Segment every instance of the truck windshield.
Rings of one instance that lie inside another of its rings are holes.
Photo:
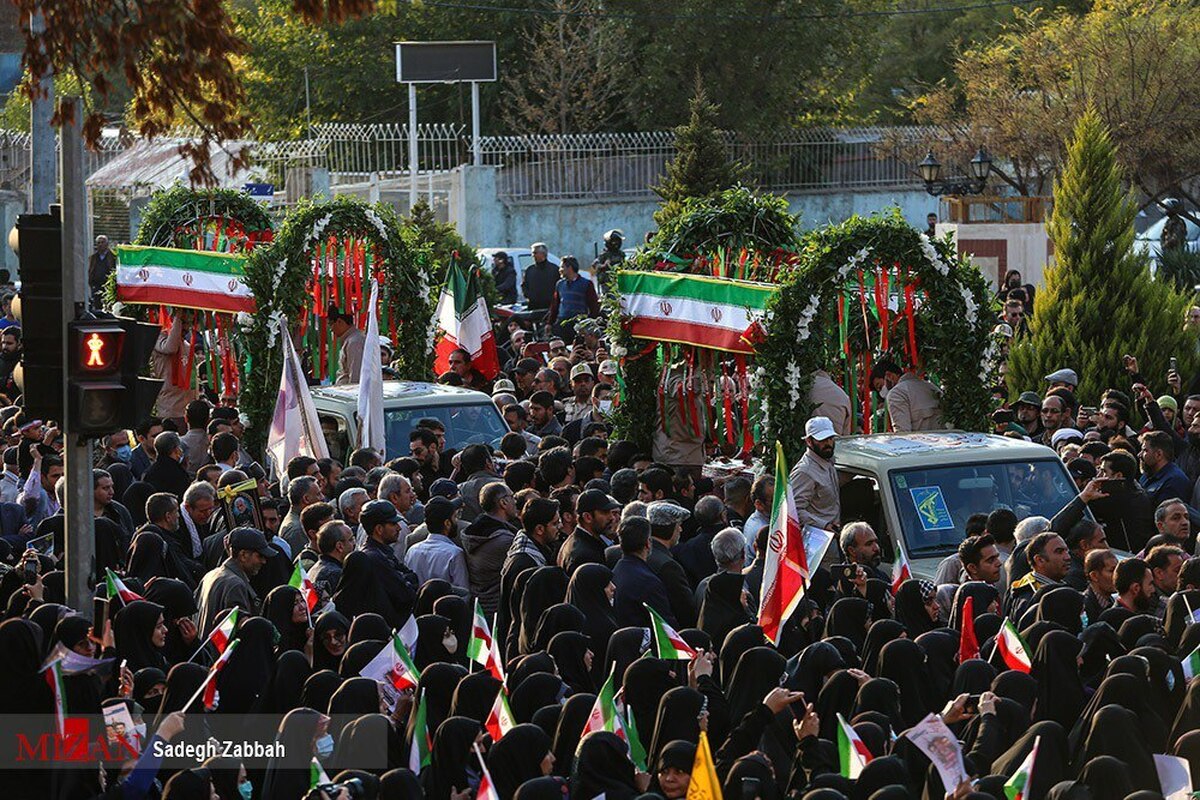
[[[495,444],[509,430],[492,402],[482,402],[468,405],[417,407],[385,409],[385,425],[388,454],[406,454],[410,452],[409,433],[419,420],[426,418],[437,418],[446,428],[446,449],[460,450],[468,444],[477,443]]]
[[[1057,458],[1032,461],[968,464],[899,470],[890,473],[890,479],[908,551],[920,558],[951,554],[963,539],[967,520],[975,513],[987,514],[1000,507],[1012,508],[1019,520],[1036,514],[1050,519],[1078,493],[1062,463]]]

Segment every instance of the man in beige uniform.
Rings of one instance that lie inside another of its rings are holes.
[[[886,387],[885,400],[893,432],[933,431],[946,429],[940,406],[940,389],[930,382],[919,378],[912,372],[902,372],[894,362],[882,361],[875,366],[871,374],[871,381],[874,389],[881,392]]]
[[[808,525],[836,532],[840,526],[840,481],[832,460],[836,433],[830,419],[822,416],[814,416],[807,421],[805,430],[807,450],[791,471],[789,480],[795,499],[797,514],[801,525]]]
[[[365,334],[354,325],[353,314],[340,312],[331,304],[328,314],[332,330],[339,344],[338,367],[335,384],[340,385],[359,382],[365,338]]]
[[[813,415],[827,417],[831,422],[837,434],[843,436],[850,435],[853,431],[853,410],[851,409],[849,396],[832,378],[826,370],[815,370],[813,374],[813,381],[810,393],[810,400],[813,405]]]
[[[187,404],[198,398],[198,392],[190,386],[190,376],[183,376],[191,350],[190,341],[193,311],[186,309],[176,309],[170,328],[159,335],[151,355],[151,367],[153,376],[164,381],[156,403],[157,415],[162,418],[174,420],[183,427]]]

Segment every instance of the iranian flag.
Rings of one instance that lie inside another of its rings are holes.
[[[697,653],[649,604],[643,603],[650,616],[651,622],[651,627],[656,645],[656,658],[668,660],[690,660],[696,657]]]
[[[216,708],[219,697],[217,689],[217,678],[226,665],[239,642],[234,640],[213,664],[205,681],[203,695],[204,706],[207,711],[211,711]],[[185,708],[189,707],[190,703]]]
[[[788,480],[788,470],[782,444],[777,441],[774,495],[769,538],[763,577],[763,588],[758,617],[758,622],[767,638],[774,644],[778,644],[784,624],[793,612],[803,595],[809,572],[802,531],[797,514],[794,496]]]
[[[390,685],[399,691],[416,686],[420,673],[413,663],[408,651],[398,634],[393,634],[391,646],[385,645],[377,655],[360,671],[360,675]]]
[[[968,596],[962,606],[960,623],[961,627],[958,659],[960,664],[971,659],[978,658],[980,654],[980,649],[975,630],[974,603],[974,597]]]
[[[329,777],[318,760],[314,755],[310,765],[310,790],[321,785],[327,785],[331,783]]]
[[[210,640],[215,646],[219,654],[224,654],[229,644],[233,637],[239,616],[239,609],[235,607],[228,615],[224,621],[210,634]]]
[[[1186,681],[1190,681],[1195,677],[1200,674],[1200,646],[1199,646],[1181,661],[1182,669]]]
[[[422,691],[419,698],[412,733],[412,741],[409,754],[408,767],[414,774],[419,776],[422,770],[431,764],[431,736],[428,729],[427,716],[426,694]]]
[[[1004,786],[1004,790],[1008,800],[1023,800],[1028,794],[1028,788],[1032,774],[1040,740],[1040,735],[1035,740],[1031,751]]]
[[[489,627],[477,597],[474,607],[474,614],[471,635],[467,648],[467,654],[474,661],[487,669],[495,677],[503,683],[505,679],[502,664]]]
[[[311,613],[315,609],[319,599],[318,592],[314,584],[309,577],[303,570],[300,563],[297,561],[288,585],[299,590],[304,598],[311,623]]]
[[[865,744],[845,719],[841,713],[837,713],[838,729],[838,747],[842,776],[852,780],[858,778],[867,764],[872,760],[873,756]]]
[[[1011,669],[1026,673],[1030,673],[1032,663],[1029,655],[1027,646],[1009,619],[1005,619],[996,640],[996,647],[1007,667]]]
[[[114,248],[118,259],[116,274],[118,301],[131,304],[163,305],[232,313],[242,312],[253,313],[256,309],[255,299],[244,278],[245,255],[169,248],[126,245]]]
[[[110,568],[106,568],[106,590],[107,598],[110,602],[115,598],[119,598],[124,606],[131,602],[144,599],[141,596],[129,589],[123,582]]]
[[[628,742],[628,736],[625,730],[623,721],[617,706],[614,679],[615,667],[604,684],[585,723],[581,738],[592,732],[599,731],[605,731],[615,733],[622,739]]]
[[[65,725],[66,710],[65,705],[65,692],[63,680],[62,660],[55,660],[44,669],[47,682],[52,690],[55,708],[56,725],[60,736],[66,736]]]
[[[434,371],[439,375],[449,371],[449,359],[452,352],[460,348],[470,353],[473,367],[489,381],[499,375],[499,360],[487,306],[474,270],[452,263],[434,315],[440,336],[436,345]]]
[[[510,707],[505,689],[502,685],[498,692],[492,708],[485,722],[484,726],[494,742],[498,741],[517,724]]]
[[[779,288],[773,285],[678,273],[623,270],[617,276],[622,315],[628,318],[628,328],[633,337],[692,345],[751,355],[755,351],[753,343],[768,301]]]
[[[646,752],[640,740],[635,718],[624,700],[624,687],[617,692],[614,699],[617,713],[624,726],[624,732],[629,748],[629,757],[640,771],[647,771]]]
[[[480,764],[482,777],[475,796],[476,800],[501,800],[500,796],[494,785],[482,754],[477,743],[473,743],[473,748]]]
[[[892,569],[892,579],[891,590],[893,595],[897,593],[901,585],[906,581],[912,579],[912,574],[906,557],[902,549],[897,546],[897,557]]]

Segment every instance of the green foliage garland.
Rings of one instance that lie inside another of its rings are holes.
[[[966,430],[987,430],[987,414],[991,410],[989,353],[993,301],[985,279],[967,257],[958,255],[949,239],[931,241],[911,226],[893,209],[890,213],[849,219],[805,234],[799,254],[799,269],[781,276],[782,290],[768,303],[766,341],[758,349],[754,387],[768,410],[762,444],[771,453],[773,441],[780,440],[792,463],[804,452],[804,426],[812,410],[809,394],[814,370],[835,368],[840,359],[836,300],[856,273],[857,264],[872,272],[875,264],[904,266],[919,279],[925,297],[915,315],[917,342],[923,368],[943,387],[942,409],[948,423]],[[847,338],[855,352],[864,348],[862,313],[849,313],[851,324]],[[903,365],[901,335],[889,343],[889,355]],[[878,324],[870,331],[873,345],[878,346]]]
[[[260,447],[265,441],[277,395],[282,353],[278,337],[284,317],[294,326],[303,308],[312,304],[307,285],[312,275],[311,249],[317,238],[342,231],[366,238],[382,250],[386,272],[379,301],[405,323],[398,327],[398,342],[393,354],[400,376],[407,379],[426,379],[431,371],[430,323],[434,302],[429,281],[429,250],[411,227],[401,225],[392,207],[381,203],[370,205],[344,197],[327,202],[303,203],[287,215],[272,246],[254,250],[246,266],[246,281],[257,299],[257,309],[245,331],[254,363],[243,383],[240,405],[250,418],[251,447]]]

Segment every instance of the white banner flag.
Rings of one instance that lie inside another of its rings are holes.
[[[282,477],[286,474],[287,462],[299,455],[305,455],[317,459],[328,458],[328,450],[307,383],[304,378],[302,369],[284,319],[280,326],[280,337],[283,343],[283,364],[279,392],[267,443],[267,450],[273,461],[275,474]]]
[[[373,279],[368,307],[368,321],[361,365],[357,410],[360,428],[360,446],[373,448],[385,461],[386,442],[385,438],[382,389],[382,368],[377,309],[379,283]]]

